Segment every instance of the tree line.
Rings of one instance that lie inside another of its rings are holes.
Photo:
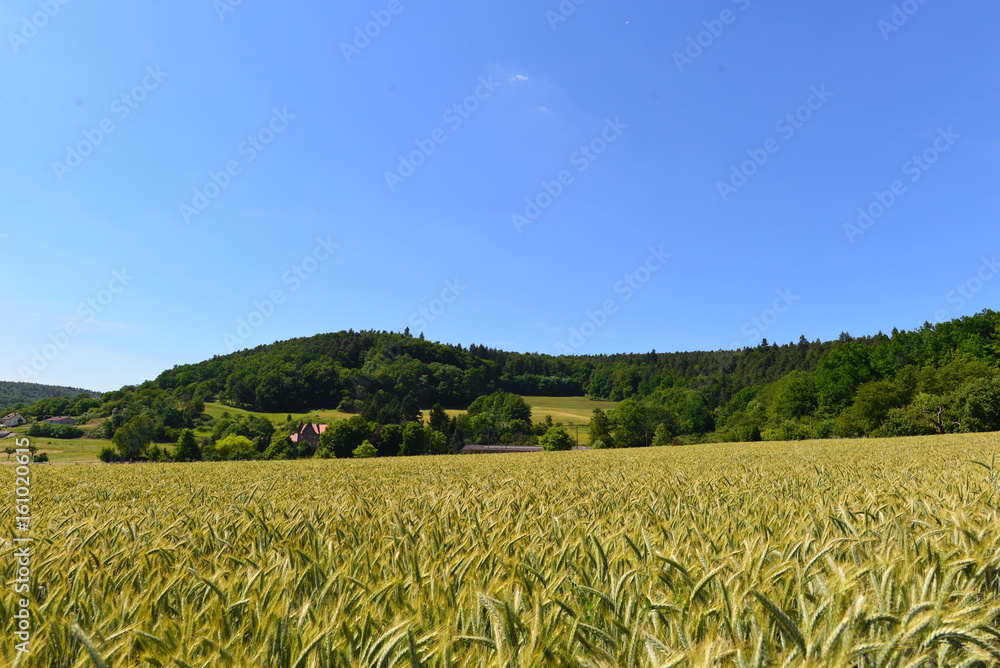
[[[48,398],[21,409],[26,416],[68,414],[103,420],[86,435],[120,441],[176,444],[185,430],[212,429],[211,446],[230,435],[249,439],[257,455],[284,446],[289,456],[300,456],[270,433],[266,444],[260,434],[219,433],[203,410],[208,400],[259,412],[298,412],[335,407],[352,414],[350,436],[325,436],[322,452],[340,456],[365,444],[379,454],[452,451],[469,442],[534,442],[539,426],[491,409],[485,413],[476,406],[504,395],[585,396],[622,402],[616,409],[593,416],[591,440],[606,447],[679,443],[926,434],[1000,429],[997,407],[1000,360],[1000,314],[987,310],[975,315],[917,329],[855,338],[845,332],[834,342],[800,340],[783,346],[763,340],[759,345],[730,351],[561,356],[504,351],[480,345],[446,345],[398,333],[375,331],[348,331],[290,340],[176,367],[139,386],[128,386],[100,397]],[[418,434],[421,407],[436,406],[470,411]],[[240,440],[234,451],[248,453]],[[119,454],[135,452],[127,445]]]

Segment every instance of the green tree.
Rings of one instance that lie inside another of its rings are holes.
[[[221,460],[247,460],[254,459],[257,455],[253,441],[243,435],[232,434],[221,439],[215,443],[215,449],[218,456]]]
[[[378,456],[378,452],[373,444],[366,439],[356,448],[352,452],[354,458],[370,458]]]
[[[614,446],[611,434],[611,423],[606,413],[599,408],[595,408],[592,413],[592,417],[589,426],[589,439],[592,444],[600,441],[603,448],[613,448]]]
[[[491,443],[509,443],[523,441],[524,437],[532,432],[531,417],[531,407],[519,395],[503,391],[499,391],[491,394],[478,397],[469,407],[467,412],[469,429],[480,442]]]
[[[963,431],[1000,431],[1000,377],[993,376],[988,378],[981,378],[965,384],[956,392],[957,398],[959,418]]]
[[[201,460],[201,452],[193,431],[189,429],[185,429],[181,433],[173,452],[174,459],[179,462],[188,462]]]
[[[609,418],[613,424],[612,439],[616,447],[641,447],[649,444],[649,440],[653,430],[649,423],[646,408],[637,399],[629,398],[623,401],[615,408],[609,412]]]
[[[554,426],[549,428],[539,441],[544,450],[549,451],[560,451],[571,450],[574,442],[564,428]]]
[[[894,380],[868,382],[859,387],[851,405],[838,419],[842,431],[853,434],[871,434],[886,422],[891,410],[908,406],[912,397],[912,389],[904,386]]]
[[[354,449],[361,445],[362,441],[371,439],[378,425],[367,420],[361,416],[352,416],[351,418],[330,424],[320,436],[316,456],[321,458],[332,456],[338,458],[351,458]]]
[[[773,412],[776,417],[783,420],[800,418],[812,415],[818,407],[818,395],[815,382],[810,374],[799,371],[793,371],[780,380],[778,390],[772,405]]]
[[[429,450],[429,444],[426,431],[424,426],[413,422],[407,422],[403,428],[402,441],[399,452],[400,456],[410,456],[428,454]]]
[[[225,418],[218,420],[213,429],[213,438],[217,441],[225,436],[234,435],[241,435],[252,441],[256,452],[263,453],[268,447],[275,432],[275,428],[272,422],[263,416],[245,415],[240,415],[235,418]]]
[[[671,445],[673,436],[665,423],[660,423],[655,428],[653,436],[652,445],[657,447]]]
[[[278,439],[274,439],[265,451],[263,455],[265,459],[275,460],[278,459],[294,459],[298,457],[298,450],[295,443],[292,442],[288,435]]]
[[[398,424],[390,424],[379,426],[371,438],[372,443],[375,445],[380,457],[395,456],[399,454],[403,439],[403,427]]]
[[[440,403],[435,403],[429,414],[429,418],[428,422],[431,429],[443,433],[447,433],[449,422],[449,418]]]
[[[120,459],[124,461],[134,461],[142,455],[147,447],[152,442],[153,424],[150,418],[145,414],[141,414],[125,422],[115,433],[112,442],[118,452]]]

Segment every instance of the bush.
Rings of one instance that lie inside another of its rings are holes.
[[[27,436],[48,438],[69,439],[78,438],[84,436],[84,430],[74,426],[68,425],[55,425],[43,422],[38,422],[30,425],[25,432]]]
[[[49,462],[49,458],[47,453],[38,453],[33,457],[33,461],[37,463],[42,463]]]
[[[372,443],[368,440],[364,440],[361,445],[354,449],[352,453],[354,458],[369,458],[378,456],[378,452]]]
[[[837,425],[835,421],[831,420],[828,420],[821,422],[816,426],[815,433],[816,438],[821,439],[827,439],[832,437],[836,434]]]
[[[573,443],[571,438],[564,428],[553,426],[547,430],[540,440],[540,443],[546,451],[563,451],[572,449]]]
[[[253,442],[245,436],[233,434],[221,439],[215,443],[215,448],[217,456],[222,460],[247,460],[254,459],[257,454]]]
[[[120,461],[120,458],[116,449],[110,446],[104,446],[99,453],[98,457],[100,461],[107,463],[111,463]]]

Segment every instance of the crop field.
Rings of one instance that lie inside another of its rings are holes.
[[[735,666],[857,666],[887,668],[994,666],[1000,663],[1000,470],[992,467],[1000,442],[995,434],[907,439],[716,445],[525,454],[343,460],[82,466],[35,465],[32,470],[31,645],[27,658],[14,650],[14,594],[0,596],[4,664],[23,666]],[[14,583],[16,562],[7,539],[1,561],[5,583]],[[5,537],[15,537],[11,502],[1,514]]]

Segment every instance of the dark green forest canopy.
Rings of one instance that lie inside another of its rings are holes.
[[[294,412],[336,408],[361,415],[373,424],[405,423],[419,418],[419,409],[439,404],[447,408],[467,408],[478,398],[500,390],[520,395],[577,396],[632,402],[611,419],[610,429],[626,430],[630,441],[650,443],[658,426],[661,442],[677,436],[714,434],[716,440],[788,439],[840,435],[897,435],[1000,428],[990,402],[1000,397],[1000,314],[987,310],[975,315],[917,329],[855,338],[845,333],[835,341],[800,341],[783,345],[766,342],[740,350],[564,356],[510,352],[480,345],[446,345],[403,334],[377,331],[345,331],[273,343],[165,371],[155,380],[106,394],[92,414],[112,417],[105,428],[108,437],[126,421],[142,412],[152,415],[157,436],[167,440],[181,429],[196,425],[204,402],[215,400],[236,407],[265,412]]]
[[[25,405],[32,404],[42,399],[62,397],[77,397],[81,395],[88,397],[99,397],[100,393],[78,388],[55,386],[24,382],[14,382],[0,381],[0,409],[5,409],[3,415],[11,409]]]

